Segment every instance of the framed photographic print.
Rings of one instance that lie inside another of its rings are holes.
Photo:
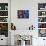
[[[38,10],[45,10],[46,8],[46,3],[39,3],[38,6]]]
[[[46,28],[46,23],[38,23],[38,28]]]
[[[46,17],[38,17],[38,22],[46,22]]]
[[[46,37],[46,29],[39,29],[39,37]]]
[[[8,10],[8,3],[0,3],[0,10]]]
[[[0,23],[0,35],[5,35],[5,37],[8,37],[8,23]]]
[[[29,10],[18,10],[17,13],[18,18],[29,18]]]
[[[8,11],[0,11],[0,16],[8,16]]]
[[[8,17],[0,17],[0,22],[8,22]]]

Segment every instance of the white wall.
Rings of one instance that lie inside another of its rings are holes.
[[[15,26],[16,26],[17,30],[16,30],[18,34],[19,30],[23,30],[23,33],[25,30],[28,30],[29,31],[28,28],[31,25],[33,24],[35,26],[35,30],[33,32],[35,32],[35,33],[33,33],[34,38],[33,38],[33,46],[41,46],[41,45],[39,45],[41,43],[43,44],[43,40],[41,40],[42,38],[38,38],[38,29],[37,28],[38,27],[38,18],[37,18],[38,17],[38,3],[46,3],[46,0],[11,0],[11,22],[14,23]],[[29,19],[19,19],[17,18],[17,10],[20,10],[20,9],[28,9],[30,12],[29,12]],[[25,32],[26,33],[26,32]],[[36,37],[37,36],[37,37]],[[39,44],[38,43],[39,43]]]
[[[37,20],[38,10],[37,12],[38,8],[38,1],[39,3],[42,2],[46,2],[46,0],[42,0],[44,1],[40,0],[39,1],[37,0],[11,0],[11,22],[13,22],[16,26],[17,30],[27,30],[29,26],[33,25],[32,24],[37,28],[38,27],[37,24],[38,21]],[[23,10],[28,9],[29,11],[29,19],[18,19],[17,16],[17,10],[20,10],[23,9],[21,10],[25,9]]]
[[[35,26],[35,21],[37,24],[36,20],[37,22],[37,16],[35,15],[37,15],[36,11],[37,13],[37,9],[36,5],[37,7],[37,2],[35,2],[31,0],[11,0],[11,16],[12,14],[11,21],[12,19],[11,23],[12,21],[16,26],[17,30],[27,30],[29,26],[31,26],[33,23]],[[24,10],[22,9],[26,10],[27,8],[29,11],[29,19],[18,19],[17,16],[17,10],[21,10],[20,9]],[[36,18],[36,19],[35,20],[35,18]]]

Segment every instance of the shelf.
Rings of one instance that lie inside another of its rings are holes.
[[[46,22],[37,22],[40,23],[46,23]]]
[[[40,11],[46,11],[46,10],[37,10]]]
[[[7,10],[0,10],[1,11],[9,11]]]
[[[9,17],[7,16],[0,16],[1,17]]]
[[[1,23],[9,23],[7,22],[0,22]]]
[[[46,29],[46,28],[37,28],[40,29]]]
[[[40,17],[46,17],[46,15],[42,16],[37,16]]]

